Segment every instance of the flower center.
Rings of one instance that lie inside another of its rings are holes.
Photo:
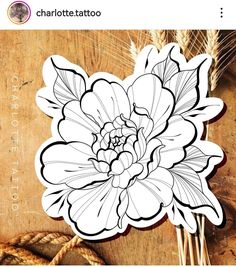
[[[115,148],[123,143],[122,141],[123,141],[121,137],[117,136],[113,137],[115,138],[111,138],[109,146],[111,147],[109,148],[114,148],[115,150]]]
[[[138,159],[142,156],[144,151],[139,151],[139,140],[142,135],[143,139],[142,142],[146,143],[145,142],[145,138],[143,136],[142,129],[137,129],[136,124],[132,121],[126,118],[121,114],[112,122],[105,123],[103,127],[100,132],[94,135],[94,142],[92,146],[92,149],[96,156],[96,158],[90,159],[97,171],[107,174],[108,178],[113,177],[113,186],[119,186],[124,188],[128,186],[130,180],[134,179],[137,175],[141,173],[143,168],[141,164],[137,163]]]

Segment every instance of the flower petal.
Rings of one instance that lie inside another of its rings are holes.
[[[128,169],[124,170],[121,174],[115,175],[114,176],[112,184],[114,187],[127,188],[128,185],[133,181],[134,181],[137,176],[142,172],[143,168],[143,166],[142,165],[138,163],[133,163]]]
[[[209,220],[218,225],[222,222],[223,217],[222,212],[222,208],[217,200],[213,194],[209,190],[206,186],[206,182],[201,180],[197,173],[195,173],[192,169],[187,166],[183,164],[179,164],[170,170],[170,171],[174,179],[174,183],[173,190],[175,200],[183,206],[189,207],[193,212],[205,214]],[[205,187],[201,184],[204,182]]]
[[[147,46],[142,49],[142,50],[138,55],[136,59],[136,61],[134,73],[140,75],[141,75],[144,73],[150,73],[154,65],[157,63],[158,53],[156,46],[152,45],[147,45]]]
[[[126,151],[120,153],[116,159],[112,161],[110,168],[111,169],[110,173],[113,174],[117,175],[122,173],[125,169],[129,168],[133,161],[133,157],[131,153]]]
[[[99,172],[106,173],[109,171],[109,164],[107,162],[103,161],[99,161],[95,159],[90,158],[92,159],[89,160],[93,163],[95,169]]]
[[[193,109],[191,109],[183,115],[192,119],[193,121],[197,119],[198,120],[203,121],[201,122],[207,121],[215,117],[220,113],[224,106],[224,104],[222,100],[218,98],[212,97],[207,97],[209,98],[201,99],[201,103],[200,103]]]
[[[188,207],[185,207],[178,203],[177,201],[173,200],[172,204],[168,207],[167,211],[168,217],[171,222],[172,223],[177,226],[182,225],[187,231],[191,233],[195,233],[197,229],[197,226],[196,221],[191,211]]]
[[[134,148],[135,141],[136,143],[137,141],[137,135],[131,134],[133,135],[131,135],[128,137],[127,137],[123,146],[123,150],[131,153],[133,157],[133,162],[136,162],[138,158],[137,154]]]
[[[122,229],[123,227],[122,220],[124,217],[126,213],[129,203],[128,194],[127,196],[127,191],[125,190],[123,190],[120,195],[120,202],[118,207],[117,212],[119,216],[118,227]]]
[[[161,157],[160,166],[168,168],[172,167],[173,164],[180,161],[184,158],[185,154],[184,150],[184,146],[188,145],[189,143],[193,142],[196,137],[196,132],[195,127],[192,123],[188,121],[183,119],[181,116],[177,115],[174,116],[169,119],[168,123],[168,127],[166,129],[158,138],[162,143],[165,147],[161,150]]]
[[[186,165],[191,168],[195,171],[199,172],[205,169],[208,165],[210,158],[214,156],[210,156],[206,155],[197,147],[192,145],[186,148],[186,156],[183,162],[184,165]]]
[[[97,133],[100,129],[98,125],[96,124],[84,114],[80,107],[80,102],[78,101],[72,101],[68,103],[67,103],[63,109],[63,114],[64,118],[60,121],[58,126],[60,135],[64,140],[68,142],[71,141],[76,141],[83,142],[90,145],[93,143],[94,139],[92,133]]]
[[[127,96],[122,86],[117,83],[113,82],[109,82],[103,79],[99,79],[93,84],[92,91],[88,91],[83,97],[81,101],[81,106],[83,111],[87,114],[92,117],[94,121],[102,127],[107,122],[112,122],[114,119],[122,114],[128,119],[130,115],[130,104]]]
[[[36,97],[36,102],[40,109],[49,116],[52,117],[56,116],[57,115],[59,110],[61,110],[62,106],[62,104],[58,101],[53,92],[54,91],[46,87],[47,88],[43,88],[38,91]]]
[[[183,203],[188,205],[191,207],[198,207],[203,205],[212,206],[214,206],[213,205],[208,198],[204,195],[200,178],[196,172],[192,169],[189,167],[185,165],[180,163],[172,168],[170,171],[174,179],[174,182],[173,191],[177,199]]]
[[[111,149],[103,150],[105,149],[100,149],[97,154],[97,156],[98,160],[107,162],[108,164],[117,157],[117,153],[113,150]]]
[[[146,146],[147,146],[145,138],[143,132],[143,128],[142,128],[138,130],[137,135],[137,139],[134,143],[134,147],[136,154],[138,157],[138,159],[142,158],[146,150]]]
[[[68,196],[71,192],[73,189],[64,184],[61,184],[57,185],[53,185],[46,189],[46,190],[43,195],[42,200],[42,204],[45,211],[49,216],[54,217],[61,217],[65,212],[68,208],[67,200]]]
[[[172,199],[172,190],[171,188],[173,184],[173,179],[171,175],[168,171],[163,168],[157,168],[149,177],[143,180],[139,180],[137,179],[133,185],[126,189],[129,197],[129,205],[127,211],[127,216],[133,220],[148,219],[152,218],[159,214],[163,206],[167,206],[171,203]]]
[[[52,184],[66,184],[71,187],[76,188],[80,188],[97,181],[102,181],[108,179],[106,175],[98,172],[94,167],[91,161],[88,160],[94,156],[94,155],[89,146],[82,143],[77,142],[65,143],[59,142],[49,145],[42,153],[41,160],[43,165],[42,170],[42,175],[46,181]]]
[[[201,65],[205,62],[206,58],[196,69],[188,70],[184,70],[177,73],[173,76],[171,78],[167,83],[166,81],[165,87],[166,87],[172,91],[175,97],[175,105],[174,114],[182,114],[188,111],[194,107],[199,102],[200,94],[198,86],[199,84],[199,73]]]
[[[132,86],[130,86],[128,90],[128,94],[131,104],[134,104],[139,107],[145,108],[149,112],[150,117],[153,121],[153,130],[149,137],[150,138],[157,135],[162,132],[166,125],[166,122],[171,115],[174,103],[174,99],[172,93],[166,89],[162,88],[162,85],[160,80],[156,75],[152,74],[145,74],[136,79]]]
[[[85,91],[87,76],[83,69],[76,65],[71,63],[64,58],[56,55],[49,58],[45,61],[43,68],[43,78],[45,83],[47,87],[43,88],[38,91],[36,99],[37,104],[43,112],[52,117],[56,116],[61,113],[62,107],[69,101],[73,99],[80,100],[81,96]],[[63,68],[56,67],[58,66],[63,66]]]
[[[78,232],[91,237],[99,234],[105,231],[108,231],[115,228],[118,224],[119,216],[117,213],[117,208],[119,204],[119,198],[121,193],[123,189],[111,187],[111,179],[106,182],[98,186],[86,189],[87,188],[75,190],[69,195],[68,200],[70,206],[69,211],[69,216],[71,220],[74,224]]]
[[[136,178],[141,179],[142,179],[146,178],[149,174],[157,168],[160,162],[160,150],[164,147],[160,141],[160,140],[157,139],[156,138],[152,139],[148,142],[146,151],[144,155],[140,160],[139,162],[143,165],[144,168],[142,173]]]
[[[179,63],[171,58],[171,51],[172,51],[174,47],[172,47],[170,51],[165,60],[162,61],[158,63],[153,67],[152,72],[153,73],[157,75],[161,80],[164,86],[165,86],[166,82],[175,74],[180,71],[179,67]]]
[[[85,81],[84,77],[79,73],[72,69],[67,69],[61,68],[57,66],[52,58],[51,57],[51,61],[57,73],[57,77],[54,84],[54,92],[55,96],[58,100],[60,103],[65,104],[70,101],[73,100],[80,100],[81,97],[86,90]]]
[[[154,124],[152,119],[151,119],[147,110],[143,108],[140,108],[136,106],[135,105],[133,111],[131,114],[131,118],[130,118],[135,124],[137,128],[138,129],[143,128],[143,133],[146,139],[149,136],[153,129]]]

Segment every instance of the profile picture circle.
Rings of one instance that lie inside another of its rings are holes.
[[[29,5],[26,3],[22,1],[16,1],[12,3],[11,4],[8,8],[8,16],[11,22],[15,23],[16,24],[22,24],[26,23],[29,19],[31,15],[31,11]]]

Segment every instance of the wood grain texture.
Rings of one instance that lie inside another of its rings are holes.
[[[1,166],[0,189],[0,240],[5,241],[19,233],[30,231],[60,231],[73,234],[69,226],[62,220],[53,220],[44,213],[41,206],[41,196],[44,190],[35,173],[34,166],[35,153],[40,145],[51,136],[50,129],[51,119],[41,112],[35,103],[35,95],[38,89],[44,87],[44,83],[42,79],[42,65],[49,56],[58,54],[81,66],[90,74],[97,71],[107,71],[122,78],[132,73],[132,60],[129,55],[128,46],[130,36],[140,43],[149,40],[145,32],[125,31],[0,31],[0,58],[1,62],[0,91],[1,103],[0,110],[1,114],[0,123],[1,149],[0,158]],[[220,168],[210,182],[211,187],[221,202],[226,212],[226,223],[223,229],[218,229],[207,223],[207,238],[211,260],[213,264],[235,264],[236,254],[235,187],[235,178],[236,170],[235,161],[236,155],[235,138],[236,133],[235,124],[236,108],[235,104],[236,94],[236,86],[235,73],[232,68],[222,81],[218,89],[214,93],[225,101],[227,108],[225,115],[218,121],[210,126],[210,139],[222,146],[225,151],[227,158],[226,164]],[[143,230],[131,228],[124,234],[103,242],[88,242],[105,260],[109,264],[178,264],[178,255],[175,228],[165,218],[159,225]],[[63,263],[86,263],[72,253]],[[50,255],[55,253],[52,247],[47,253],[44,248],[39,246],[34,249]]]
[[[211,260],[212,264],[222,264],[224,265],[229,264],[236,265],[236,186],[236,163],[236,115],[236,62],[234,62],[226,72],[222,78],[218,87],[214,92],[213,96],[221,97],[225,104],[225,114],[218,120],[210,125],[210,134],[209,139],[213,140],[221,146],[225,153],[225,164],[219,168],[212,179],[209,180],[212,190],[220,201],[225,213],[225,224],[220,228],[215,227],[209,223],[207,229],[206,233]]]

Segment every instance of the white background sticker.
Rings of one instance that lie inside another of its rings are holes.
[[[52,217],[63,217],[73,229],[75,233],[85,239],[103,239],[125,231],[128,225],[141,228],[153,225],[166,214],[174,225],[183,225],[189,232],[194,233],[197,227],[193,213],[203,213],[214,224],[219,225],[222,221],[222,209],[216,198],[209,189],[205,178],[223,158],[223,152],[216,144],[201,140],[205,122],[220,113],[224,105],[220,99],[207,97],[208,83],[208,72],[212,59],[207,55],[199,55],[187,62],[177,45],[172,43],[164,47],[159,53],[153,45],[146,46],[140,53],[133,74],[122,81],[111,74],[103,72],[96,73],[89,77],[82,68],[69,62],[61,56],[53,56],[47,59],[43,68],[43,75],[46,87],[38,91],[36,101],[41,110],[52,117],[52,138],[43,143],[36,156],[36,171],[41,182],[47,187],[42,200],[44,210]]]

